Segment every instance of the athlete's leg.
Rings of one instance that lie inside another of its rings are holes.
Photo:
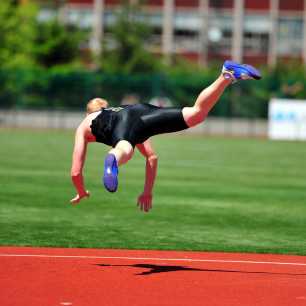
[[[106,189],[111,192],[115,192],[118,187],[118,165],[122,165],[132,158],[134,150],[132,145],[128,141],[122,140],[116,144],[115,148],[111,149],[107,155],[105,159],[104,166],[104,171],[103,182]]]
[[[222,73],[216,81],[207,88],[202,91],[198,97],[193,107],[187,107],[183,109],[183,116],[186,123],[189,127],[195,126],[204,120],[212,108],[217,102],[221,95],[229,84],[238,80],[242,80],[253,79],[257,80],[261,79],[261,75],[259,71],[255,68],[249,65],[241,64],[231,61],[225,61],[222,69]]]
[[[187,107],[183,108],[183,116],[186,123],[189,127],[195,126],[200,123],[205,119],[209,112],[217,102],[224,91],[232,82],[232,79],[227,79],[221,74],[216,81],[212,83],[209,87],[205,88],[199,95],[193,107]]]
[[[116,160],[119,166],[126,163],[132,158],[134,151],[133,147],[129,142],[125,140],[121,140],[116,144],[115,148],[114,148],[109,151],[109,154],[113,154],[116,158]]]

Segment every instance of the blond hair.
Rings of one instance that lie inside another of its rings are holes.
[[[104,108],[108,107],[108,102],[106,100],[99,98],[95,98],[91,100],[87,103],[87,105],[86,110],[88,115],[89,114],[98,111],[102,108]]]

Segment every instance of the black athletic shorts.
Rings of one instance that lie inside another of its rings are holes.
[[[165,133],[177,132],[188,128],[183,117],[182,108],[171,107],[163,108],[147,104],[137,104],[119,107],[102,108],[101,113],[92,121],[91,128],[93,134],[96,138],[96,141],[109,145],[113,147],[121,140],[125,140],[131,143],[133,147],[137,144],[142,143],[149,138],[154,135]]]

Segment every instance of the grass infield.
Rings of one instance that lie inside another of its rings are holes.
[[[101,183],[104,156],[108,147],[98,144],[89,145],[85,173],[86,186],[91,192],[91,198],[73,208],[68,202],[76,194],[70,181],[71,153],[74,139],[72,131],[22,130],[0,129],[0,229],[0,244],[4,245],[146,249],[200,250],[306,254],[306,143],[290,142],[273,142],[265,140],[209,138],[168,135],[155,137],[153,141],[159,156],[159,171],[156,183],[153,209],[148,215],[137,210],[136,199],[143,187],[144,168],[145,162],[138,152],[128,164],[120,169],[119,190],[114,194],[107,193]]]

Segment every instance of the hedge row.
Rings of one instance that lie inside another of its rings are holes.
[[[175,72],[151,75],[111,75],[100,72],[84,70],[43,69],[27,70],[20,69],[15,71],[0,70],[0,104],[2,108],[13,108],[32,109],[36,108],[43,109],[84,109],[84,105],[89,99],[99,96],[108,99],[112,105],[118,105],[126,94],[137,94],[141,102],[147,102],[153,97],[160,96],[167,97],[176,105],[186,106],[192,104],[201,90],[213,82],[219,72],[215,70],[191,73]],[[262,80],[258,82],[241,82],[230,87],[226,91],[213,111],[214,116],[228,116],[258,118],[267,117],[267,107],[270,97],[289,97],[302,98],[306,97],[306,78],[304,68],[290,69],[286,66],[271,71],[264,71]]]

